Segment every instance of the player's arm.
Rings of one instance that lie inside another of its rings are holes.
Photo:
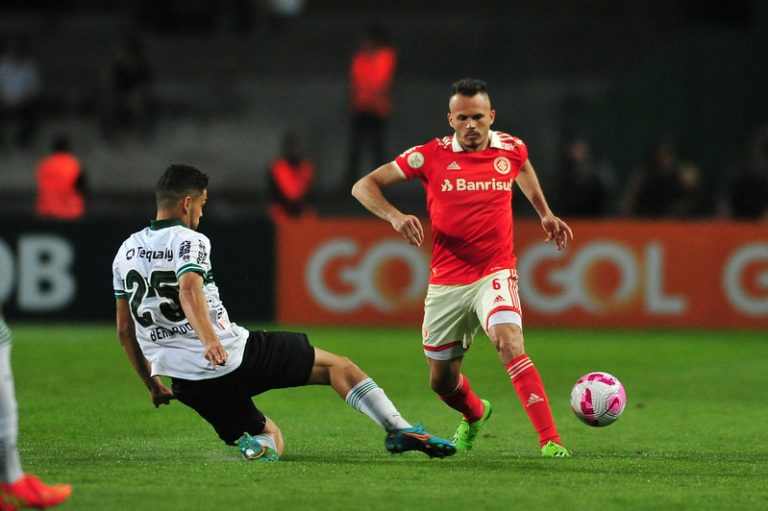
[[[542,226],[546,233],[546,238],[544,242],[555,241],[558,249],[565,248],[569,239],[573,239],[573,235],[569,226],[559,218],[555,216],[549,207],[546,200],[535,171],[529,159],[525,161],[516,179],[516,182],[536,211],[541,220]]]
[[[418,218],[412,215],[405,214],[400,211],[384,197],[382,189],[394,183],[406,180],[391,162],[378,168],[356,182],[352,189],[352,194],[361,204],[378,217],[389,222],[412,246],[421,246],[424,238],[423,228]]]
[[[130,363],[149,391],[153,403],[157,408],[162,404],[168,404],[173,397],[173,393],[163,382],[160,378],[151,376],[151,368],[149,363],[143,355],[135,335],[135,329],[127,298],[116,298],[116,315],[117,335]]]
[[[183,310],[187,319],[204,346],[204,355],[215,371],[217,365],[225,366],[228,355],[215,332],[208,310],[207,300],[203,292],[203,276],[195,272],[186,272],[179,279],[179,299]]]

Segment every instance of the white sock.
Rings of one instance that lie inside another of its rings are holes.
[[[251,437],[261,445],[268,447],[277,452],[277,448],[275,440],[270,436],[262,434],[260,435],[254,435]]]
[[[0,482],[13,483],[24,475],[17,446],[18,430],[18,416],[13,377],[10,364],[11,341],[10,332],[1,316],[0,319]]]
[[[404,420],[394,405],[386,395],[382,389],[370,378],[366,378],[357,384],[350,390],[345,399],[346,403],[361,412],[365,414],[387,431],[391,431],[399,429],[410,428],[411,424]]]

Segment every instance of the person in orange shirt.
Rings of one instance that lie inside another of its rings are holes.
[[[281,154],[274,159],[270,166],[270,214],[274,221],[280,221],[290,218],[296,218],[313,213],[308,201],[309,194],[314,178],[315,170],[313,162],[304,154],[300,138],[294,132],[287,132],[283,138]]]
[[[386,130],[392,110],[391,92],[397,65],[397,54],[384,27],[375,24],[368,27],[360,45],[353,56],[350,69],[350,103],[352,116],[347,179],[350,188],[358,178],[363,150],[370,149],[374,167],[383,164],[386,159]]]
[[[85,195],[86,189],[85,176],[80,161],[71,153],[69,138],[60,135],[55,138],[52,145],[52,153],[40,161],[36,169],[38,194],[37,195],[37,217],[71,220],[77,219],[83,216],[85,209]]]

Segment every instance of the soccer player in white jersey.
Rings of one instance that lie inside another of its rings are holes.
[[[236,446],[246,460],[275,461],[283,454],[284,441],[279,427],[253,404],[252,397],[268,390],[316,384],[329,385],[351,406],[365,414],[387,431],[385,446],[393,454],[417,449],[432,457],[445,457],[455,453],[455,446],[447,440],[426,433],[421,425],[412,425],[403,418],[381,388],[349,359],[311,346],[305,334],[247,330],[230,321],[213,278],[210,240],[197,230],[208,195],[208,177],[198,169],[185,165],[171,165],[159,179],[156,188],[157,216],[150,226],[133,234],[122,244],[113,262],[113,283],[116,299],[118,336],[133,367],[148,389],[154,405],[168,404],[174,398],[189,406],[210,423],[223,441]],[[172,378],[171,389],[164,384],[161,375]]]
[[[55,506],[65,501],[72,492],[71,486],[65,484],[47,485],[32,474],[23,471],[17,446],[18,432],[18,411],[13,376],[10,361],[12,341],[11,333],[4,320],[2,307],[0,304],[0,511],[12,511],[33,507],[39,509],[44,509]]]
[[[515,181],[540,216],[547,242],[553,240],[561,250],[573,236],[568,225],[552,213],[546,201],[524,143],[518,138],[490,129],[495,117],[485,82],[473,79],[465,79],[454,83],[449,103],[448,121],[455,134],[412,148],[359,180],[351,192],[370,212],[390,223],[411,245],[420,246],[424,240],[423,228],[417,217],[402,212],[384,197],[382,188],[414,177],[420,179],[425,187],[433,241],[430,283],[427,294],[422,332],[424,352],[429,363],[431,387],[447,405],[462,413],[463,417],[454,438],[458,451],[471,451],[481,428],[491,416],[491,404],[472,392],[469,381],[461,371],[462,358],[481,326],[493,343],[538,436],[542,455],[546,457],[566,457],[571,455],[562,443],[553,420],[540,374],[524,351],[521,308],[517,290],[512,224],[512,186]]]

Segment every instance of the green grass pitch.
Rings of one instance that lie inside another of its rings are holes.
[[[768,339],[764,332],[586,331],[529,329],[526,333],[527,350],[543,375],[560,434],[575,456],[570,459],[541,459],[535,435],[504,371],[485,336],[479,336],[465,360],[464,368],[477,394],[492,401],[495,411],[473,452],[435,461],[417,452],[394,457],[383,450],[384,433],[366,417],[346,406],[330,388],[318,387],[274,391],[256,398],[257,405],[281,426],[287,442],[282,461],[272,464],[244,463],[235,450],[222,444],[207,424],[179,402],[156,410],[126,359],[110,325],[32,325],[11,323],[14,335],[13,361],[20,412],[20,446],[24,468],[51,482],[70,482],[75,491],[62,510],[245,510],[256,509],[411,510],[708,509],[768,509]],[[432,433],[450,437],[460,418],[431,393],[417,329],[308,328],[314,345],[351,357],[384,388],[408,421],[423,422]],[[626,387],[628,404],[622,419],[608,428],[587,428],[572,415],[568,400],[570,388],[580,375],[598,369],[618,375]]]

